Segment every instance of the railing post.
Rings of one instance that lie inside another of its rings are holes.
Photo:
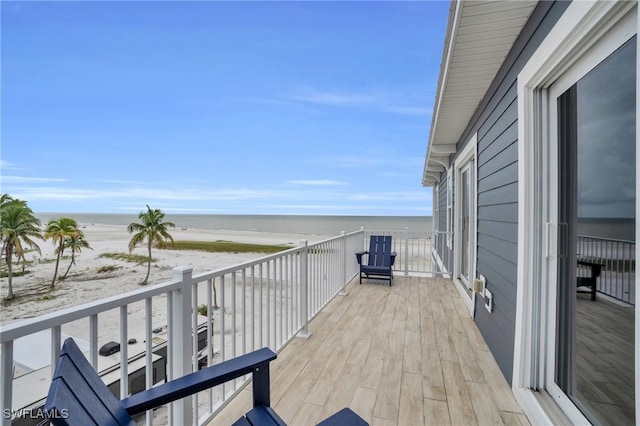
[[[5,342],[1,345],[0,360],[0,407],[2,415],[2,426],[11,426],[12,408],[13,365],[13,340]]]
[[[175,267],[172,271],[173,280],[181,282],[180,289],[173,292],[171,315],[169,327],[172,327],[171,358],[172,379],[176,379],[192,372],[192,340],[191,317],[192,267]],[[173,416],[171,424],[189,425],[193,423],[192,402],[192,396],[188,396],[173,403]]]
[[[308,329],[309,318],[308,309],[308,242],[306,239],[299,242],[302,249],[300,256],[300,287],[301,285],[300,309],[301,321],[303,325],[302,330],[298,333],[298,337],[305,338],[309,338],[311,334]]]
[[[340,275],[342,282],[342,288],[338,294],[342,296],[347,296],[346,287],[346,270],[347,254],[346,249],[347,251],[346,242],[346,232],[341,230],[341,250],[342,254],[341,259],[341,270]]]
[[[408,253],[409,239],[409,228],[405,226],[404,231],[405,229],[404,236],[404,243],[405,241],[404,248],[404,275],[408,277],[408,261],[409,257]]]

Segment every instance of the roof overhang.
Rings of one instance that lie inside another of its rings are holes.
[[[495,77],[521,31],[538,2],[534,1],[519,1],[503,0],[499,1],[453,0],[451,4],[441,63],[428,146],[422,181],[423,186],[431,186],[438,182],[440,173],[448,168],[448,157],[456,151],[456,145]]]

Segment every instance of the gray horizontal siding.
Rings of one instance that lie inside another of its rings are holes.
[[[505,128],[503,132],[497,136],[489,146],[483,150],[478,150],[482,155],[484,161],[486,162],[492,159],[497,155],[515,142],[517,142],[517,134],[518,130],[516,121],[515,121]],[[480,140],[487,141],[486,137]]]
[[[478,228],[483,230],[486,234],[496,238],[510,242],[517,246],[517,223],[510,223],[498,222],[491,220],[481,219],[483,220],[478,220]]]
[[[502,222],[513,223],[517,224],[517,203],[511,203],[511,204],[480,206],[478,207],[477,212],[478,221],[485,220],[492,220],[498,223]],[[478,231],[483,232],[479,224]]]
[[[481,152],[478,157],[478,178],[480,183],[484,177],[488,176],[501,170],[512,164],[517,162],[517,140],[515,140],[505,148],[499,151],[494,157],[488,158],[484,155]],[[516,172],[516,178],[517,176],[517,170]]]
[[[478,131],[478,206],[479,218],[485,219],[478,223],[477,273],[486,276],[487,286],[492,292],[494,303],[491,315],[483,307],[479,307],[480,312],[475,319],[486,341],[490,341],[495,358],[503,360],[499,364],[504,374],[510,380],[512,375],[515,322],[515,299],[517,291],[517,243],[517,225],[514,230],[513,224],[517,224],[518,181],[517,156],[517,113],[516,90],[510,89]],[[490,230],[484,227],[491,222],[490,228],[502,235],[503,239],[493,238]],[[482,211],[485,217],[481,217]]]
[[[509,176],[505,176],[506,183],[496,188],[487,190],[479,193],[478,196],[478,205],[486,206],[491,205],[502,205],[510,203],[517,203],[518,199],[518,192],[517,181],[508,182]]]
[[[517,163],[515,162],[508,165],[489,175],[488,175],[478,182],[478,192],[484,192],[493,189],[501,187],[509,178],[509,176],[513,176],[514,173],[517,174]]]

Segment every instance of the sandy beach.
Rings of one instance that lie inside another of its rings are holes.
[[[146,273],[146,266],[99,256],[104,253],[111,252],[128,253],[128,246],[131,236],[123,225],[85,224],[82,229],[86,238],[93,250],[85,249],[76,255],[76,262],[65,280],[57,281],[54,290],[49,287],[55,267],[54,247],[51,241],[37,241],[43,254],[29,253],[26,260],[35,262],[26,268],[29,274],[13,278],[14,299],[6,302],[7,290],[6,278],[2,279],[0,290],[0,323],[6,323],[19,319],[28,318],[55,311],[64,307],[73,306],[138,289]],[[171,270],[178,266],[192,266],[194,274],[201,273],[265,256],[259,253],[212,253],[183,250],[154,249],[152,255],[155,260],[152,264],[148,286],[171,280]],[[330,237],[326,235],[292,234],[245,231],[229,231],[175,228],[170,231],[174,240],[211,241],[219,240],[246,243],[293,246],[298,245],[301,240],[317,241]],[[63,275],[71,260],[67,257],[60,261],[58,275]],[[100,267],[116,266],[113,272],[98,272]],[[146,247],[139,247],[134,250],[134,254],[146,255]],[[20,271],[22,267],[17,265],[13,271]]]

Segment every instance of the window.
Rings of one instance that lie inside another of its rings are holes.
[[[447,217],[446,215],[447,223],[447,246],[450,250],[452,247],[452,236],[454,231],[453,226],[453,177],[451,171],[447,175]]]
[[[472,284],[475,277],[476,249],[476,156],[477,138],[475,134],[456,158],[454,168],[454,186],[455,208],[453,215],[455,219],[456,233],[454,237],[454,260],[453,275],[459,291],[465,296],[465,300],[471,313],[473,312],[472,293]]]

